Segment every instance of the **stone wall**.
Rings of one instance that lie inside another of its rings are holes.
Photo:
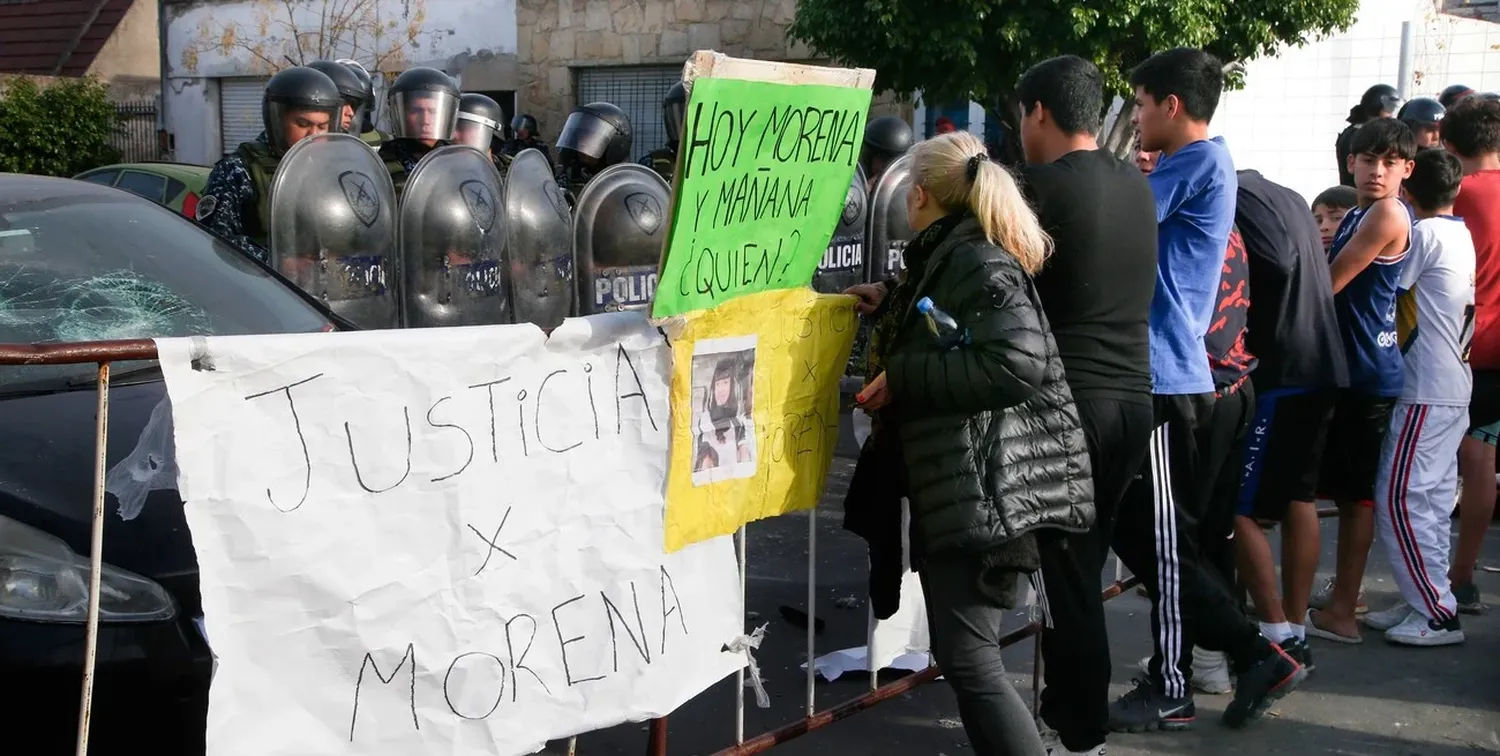
[[[775,60],[818,62],[808,47],[787,40],[786,31],[794,16],[796,0],[517,0],[518,55],[517,98],[518,111],[534,114],[541,123],[544,137],[553,141],[568,113],[575,104],[575,69],[601,66],[680,65],[696,50],[710,49],[733,56]],[[901,114],[910,118],[911,107],[882,95],[872,109],[872,115]]]

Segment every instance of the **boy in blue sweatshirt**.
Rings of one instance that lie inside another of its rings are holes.
[[[1163,153],[1149,179],[1154,193],[1159,227],[1156,287],[1149,318],[1150,355],[1155,422],[1146,465],[1121,504],[1113,543],[1116,554],[1151,590],[1155,646],[1148,677],[1110,707],[1110,727],[1115,731],[1176,730],[1191,728],[1196,714],[1190,689],[1192,646],[1224,650],[1238,679],[1234,698],[1223,715],[1224,724],[1238,728],[1263,715],[1272,702],[1294,689],[1307,675],[1302,666],[1265,638],[1239,608],[1225,584],[1205,571],[1197,531],[1209,505],[1200,437],[1215,403],[1215,385],[1206,355],[1205,336],[1211,324],[1228,240],[1234,221],[1237,181],[1232,161],[1222,140],[1208,138],[1208,127],[1223,88],[1222,63],[1203,51],[1179,48],[1154,55],[1131,73],[1142,150]]]

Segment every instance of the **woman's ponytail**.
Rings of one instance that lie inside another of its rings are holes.
[[[989,241],[1011,253],[1026,271],[1033,274],[1040,270],[1052,249],[1052,241],[1043,230],[1009,171],[989,158],[983,143],[969,132],[952,132],[920,143],[913,147],[913,181],[931,193],[940,206],[951,212],[965,210],[974,215]]]

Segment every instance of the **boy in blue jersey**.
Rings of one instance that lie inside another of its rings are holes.
[[[1354,135],[1347,167],[1354,175],[1359,206],[1347,214],[1329,250],[1331,284],[1350,377],[1349,387],[1339,392],[1318,483],[1324,498],[1334,499],[1340,510],[1336,571],[1331,592],[1322,609],[1307,613],[1306,634],[1347,644],[1363,642],[1355,619],[1361,583],[1375,532],[1374,501],[1380,455],[1396,399],[1402,392],[1404,368],[1396,327],[1396,297],[1412,231],[1412,212],[1397,196],[1403,181],[1411,175],[1416,146],[1411,128],[1396,119],[1384,118],[1365,123]]]
[[[1131,73],[1142,150],[1163,153],[1149,180],[1155,199],[1158,224],[1158,264],[1148,326],[1155,426],[1148,449],[1148,462],[1121,502],[1113,545],[1125,565],[1151,589],[1155,646],[1147,677],[1110,707],[1110,728],[1117,731],[1176,730],[1191,728],[1196,716],[1190,686],[1192,645],[1225,651],[1238,678],[1234,700],[1225,708],[1224,723],[1238,728],[1263,715],[1274,700],[1291,691],[1307,675],[1302,666],[1262,636],[1221,582],[1204,569],[1198,536],[1199,524],[1208,512],[1205,451],[1198,442],[1215,404],[1215,386],[1204,338],[1210,328],[1235,211],[1236,175],[1226,147],[1206,134],[1223,87],[1222,63],[1199,50],[1179,48],[1154,55]]]

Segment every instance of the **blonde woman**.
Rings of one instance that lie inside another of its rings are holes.
[[[1059,356],[1030,279],[1049,255],[1050,242],[1007,171],[989,159],[983,144],[970,133],[955,131],[913,146],[912,186],[907,201],[908,219],[916,234],[904,253],[906,267],[898,280],[851,287],[861,313],[874,319],[870,349],[870,381],[857,400],[874,417],[874,432],[865,444],[846,503],[846,526],[871,542],[871,596],[877,616],[893,612],[900,574],[900,498],[911,502],[911,565],[920,574],[928,610],[934,656],[957,695],[961,717],[976,754],[1045,756],[1031,713],[1004,674],[999,643],[1005,611],[1016,604],[1018,575],[1038,569],[1037,538],[1040,531],[1086,531],[1094,518],[1092,482],[1084,437]],[[969,337],[957,348],[941,348],[914,305],[924,296],[955,319]]]

